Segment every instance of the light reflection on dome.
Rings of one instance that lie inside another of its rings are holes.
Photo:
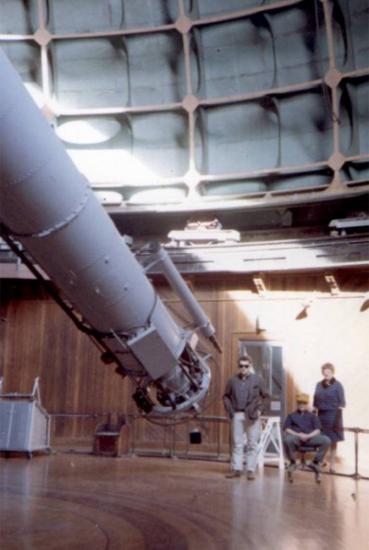
[[[101,118],[97,117],[86,120],[78,120],[63,122],[56,130],[58,137],[67,143],[85,145],[102,143],[111,139],[117,135],[121,129],[119,122],[111,118]]]

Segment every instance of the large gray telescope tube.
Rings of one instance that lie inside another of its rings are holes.
[[[120,374],[131,376],[138,384],[134,397],[139,407],[148,412],[170,413],[195,408],[206,393],[210,382],[210,372],[205,360],[190,345],[192,334],[178,326],[161,301],[147,278],[143,269],[129,249],[94,194],[83,176],[79,173],[48,123],[42,115],[25,89],[18,75],[4,54],[0,50],[0,219],[13,239],[20,242],[56,286],[65,300],[70,303],[118,365]]]

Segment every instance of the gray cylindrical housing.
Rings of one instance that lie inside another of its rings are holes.
[[[196,325],[201,331],[205,337],[210,338],[215,334],[215,330],[204,311],[191,292],[181,275],[177,270],[168,254],[161,246],[156,252],[156,255],[160,261],[161,268],[170,284],[180,297],[190,314]]]
[[[4,55],[0,51],[0,191],[1,195],[0,218],[49,276],[66,297],[94,329],[103,332],[111,331],[135,333],[151,322],[164,346],[175,358],[183,351],[182,332],[155,293],[142,268],[127,246],[81,174],[77,170],[53,131],[24,88],[18,76]],[[169,373],[173,366],[172,362],[166,367],[161,365],[161,373]]]

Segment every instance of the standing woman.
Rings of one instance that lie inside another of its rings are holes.
[[[323,376],[323,380],[316,385],[313,405],[317,412],[322,426],[322,433],[330,438],[331,442],[329,459],[330,467],[329,472],[334,474],[336,456],[337,442],[344,440],[343,422],[342,415],[342,410],[345,406],[345,399],[343,385],[335,379],[334,375],[335,369],[331,363],[325,363],[321,368]]]

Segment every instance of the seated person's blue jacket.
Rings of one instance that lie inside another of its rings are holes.
[[[304,433],[308,434],[317,429],[321,430],[321,424],[319,419],[316,415],[311,412],[307,411],[302,412],[298,410],[294,412],[289,414],[285,420],[283,427],[283,430],[290,429],[298,433]]]

